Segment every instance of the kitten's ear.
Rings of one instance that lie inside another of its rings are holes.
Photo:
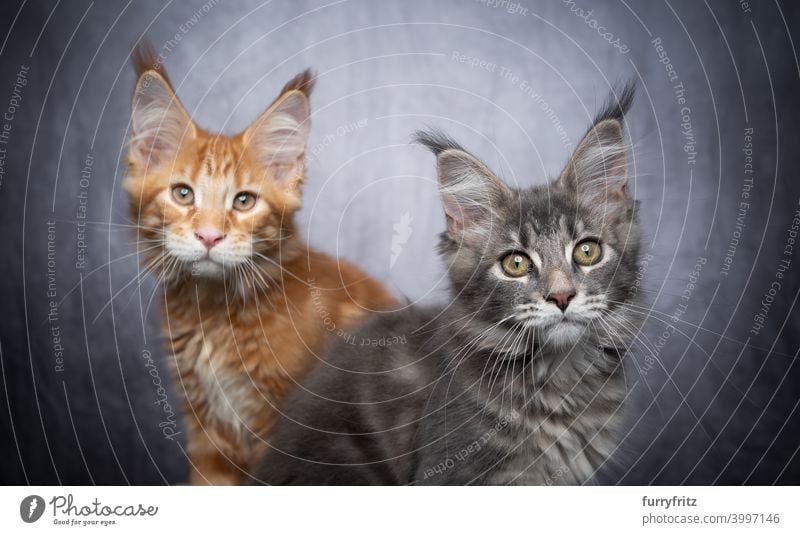
[[[313,78],[310,71],[306,70],[287,83],[279,97],[244,133],[244,143],[259,163],[269,171],[269,176],[283,188],[295,193],[304,176],[304,156],[309,134],[310,120],[310,109],[308,97],[313,85]]]
[[[437,155],[438,178],[443,207],[447,218],[447,229],[452,238],[477,245],[487,234],[492,224],[492,219],[497,216],[497,208],[508,202],[510,192],[507,186],[498,178],[480,161],[462,148],[450,138],[440,133],[417,132],[416,140],[426,146]]]
[[[196,129],[190,117],[178,99],[167,79],[155,70],[146,70],[140,75],[133,100],[132,121],[132,135],[129,154],[132,161],[141,167],[158,166],[172,158],[178,151],[183,139],[193,139],[196,134]]]
[[[611,95],[602,111],[597,116],[592,127],[586,133],[559,178],[560,186],[577,195],[581,203],[590,208],[628,208],[632,200],[628,190],[627,154],[628,150],[623,134],[623,118],[632,103],[635,88],[633,84],[628,84],[621,91],[618,98]]]

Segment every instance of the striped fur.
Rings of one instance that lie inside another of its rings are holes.
[[[177,389],[184,394],[191,483],[235,484],[241,482],[265,452],[264,438],[275,418],[274,407],[339,332],[354,326],[369,311],[390,308],[395,301],[378,283],[352,265],[309,249],[298,237],[292,216],[301,204],[300,186],[304,178],[303,160],[308,131],[308,97],[314,84],[309,70],[289,81],[275,102],[245,131],[232,137],[210,133],[195,125],[177,98],[162,65],[146,45],[135,52],[133,59],[138,78],[133,104],[132,131],[124,189],[129,193],[143,267],[154,274],[163,287],[162,333],[175,366]],[[225,237],[208,252],[196,235],[205,229],[217,231]],[[238,192],[251,192],[256,198],[254,206],[245,212],[232,209]],[[194,200],[189,206],[177,203],[172,190],[177,184],[191,188]]]
[[[417,137],[437,155],[440,190],[448,225],[438,248],[448,272],[452,298],[446,307],[431,309],[410,308],[377,318],[357,329],[355,339],[385,341],[383,345],[337,343],[285,403],[285,413],[270,436],[271,449],[257,474],[258,481],[276,484],[578,484],[590,482],[614,458],[628,393],[621,359],[636,338],[640,316],[630,301],[638,264],[640,232],[635,201],[627,194],[621,118],[633,94],[625,91],[619,106],[603,109],[559,178],[545,186],[515,189],[501,182],[486,166],[445,135],[428,132]],[[602,256],[590,266],[577,263],[572,254],[584,240],[602,244]],[[502,270],[501,258],[524,253],[532,261],[528,269],[513,276]],[[571,291],[569,305],[561,308],[549,296]]]

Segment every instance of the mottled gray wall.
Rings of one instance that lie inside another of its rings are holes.
[[[791,43],[800,41],[800,11],[789,2],[761,2],[748,13],[733,1],[533,2],[440,1],[242,2],[188,2],[27,2],[2,2],[0,112],[2,254],[0,258],[0,405],[1,483],[152,483],[184,481],[187,469],[181,443],[162,437],[163,405],[158,405],[151,371],[168,383],[168,368],[157,337],[158,307],[150,302],[154,282],[139,275],[120,184],[134,77],[127,61],[132,45],[146,34],[167,57],[166,64],[181,98],[202,126],[232,132],[242,129],[268,104],[288,77],[310,65],[317,70],[309,174],[300,222],[312,245],[357,262],[400,294],[431,304],[443,300],[442,267],[433,250],[444,223],[437,197],[433,157],[409,143],[411,131],[428,124],[443,127],[516,185],[540,183],[557,173],[613,81],[638,78],[641,91],[627,123],[635,146],[635,194],[641,201],[648,261],[642,286],[649,316],[629,366],[634,387],[631,430],[606,480],[630,483],[800,483],[798,335],[798,247],[784,255],[799,197],[799,64]],[[408,214],[412,234],[391,266],[392,227]],[[86,267],[77,268],[79,195],[87,207]],[[764,295],[772,287],[775,294],[760,333],[750,332]],[[678,77],[671,82],[652,42],[659,37]],[[753,175],[746,175],[744,147],[746,128],[752,128]],[[63,371],[57,371],[53,334],[63,347]],[[683,122],[690,128],[695,155],[687,154]],[[775,275],[781,259],[792,262],[782,279]],[[683,83],[685,104],[678,103],[675,85]],[[53,322],[48,320],[51,299],[59,303]],[[580,7],[594,12],[582,19],[573,10]],[[170,388],[167,400],[177,405],[180,397]],[[145,365],[148,350],[156,367]]]

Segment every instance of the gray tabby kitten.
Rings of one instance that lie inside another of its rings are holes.
[[[450,138],[438,133],[418,133],[418,140],[436,153],[441,197],[448,225],[438,245],[452,284],[452,302],[445,309],[425,310],[415,308],[376,317],[335,346],[284,403],[283,415],[268,440],[271,449],[255,478],[262,483],[285,484],[575,484],[587,482],[615,448],[627,392],[621,360],[638,326],[624,305],[635,278],[639,245],[637,206],[627,186],[627,159],[622,120],[634,97],[631,83],[601,110],[558,179],[547,185],[514,190]]]

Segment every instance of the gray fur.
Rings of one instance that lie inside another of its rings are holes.
[[[439,251],[448,268],[452,291],[450,305],[443,309],[408,309],[375,318],[339,342],[284,402],[283,414],[267,441],[272,446],[255,480],[275,484],[574,484],[588,482],[615,448],[627,391],[621,360],[638,325],[625,307],[637,268],[639,233],[635,202],[629,197],[626,170],[617,150],[608,152],[616,161],[609,168],[602,195],[584,195],[585,186],[597,187],[598,177],[576,176],[575,170],[593,168],[581,158],[594,158],[609,145],[622,145],[621,118],[632,100],[632,88],[627,88],[617,106],[606,106],[586,135],[559,179],[545,186],[510,189],[480,162],[444,134],[428,133],[417,137],[437,155],[440,184],[449,229],[441,235]],[[605,259],[588,271],[570,262],[568,243],[587,237],[600,238]],[[514,250],[536,258],[530,273],[518,279],[503,277],[499,260]],[[578,293],[564,313],[545,299],[550,292],[573,289]]]

